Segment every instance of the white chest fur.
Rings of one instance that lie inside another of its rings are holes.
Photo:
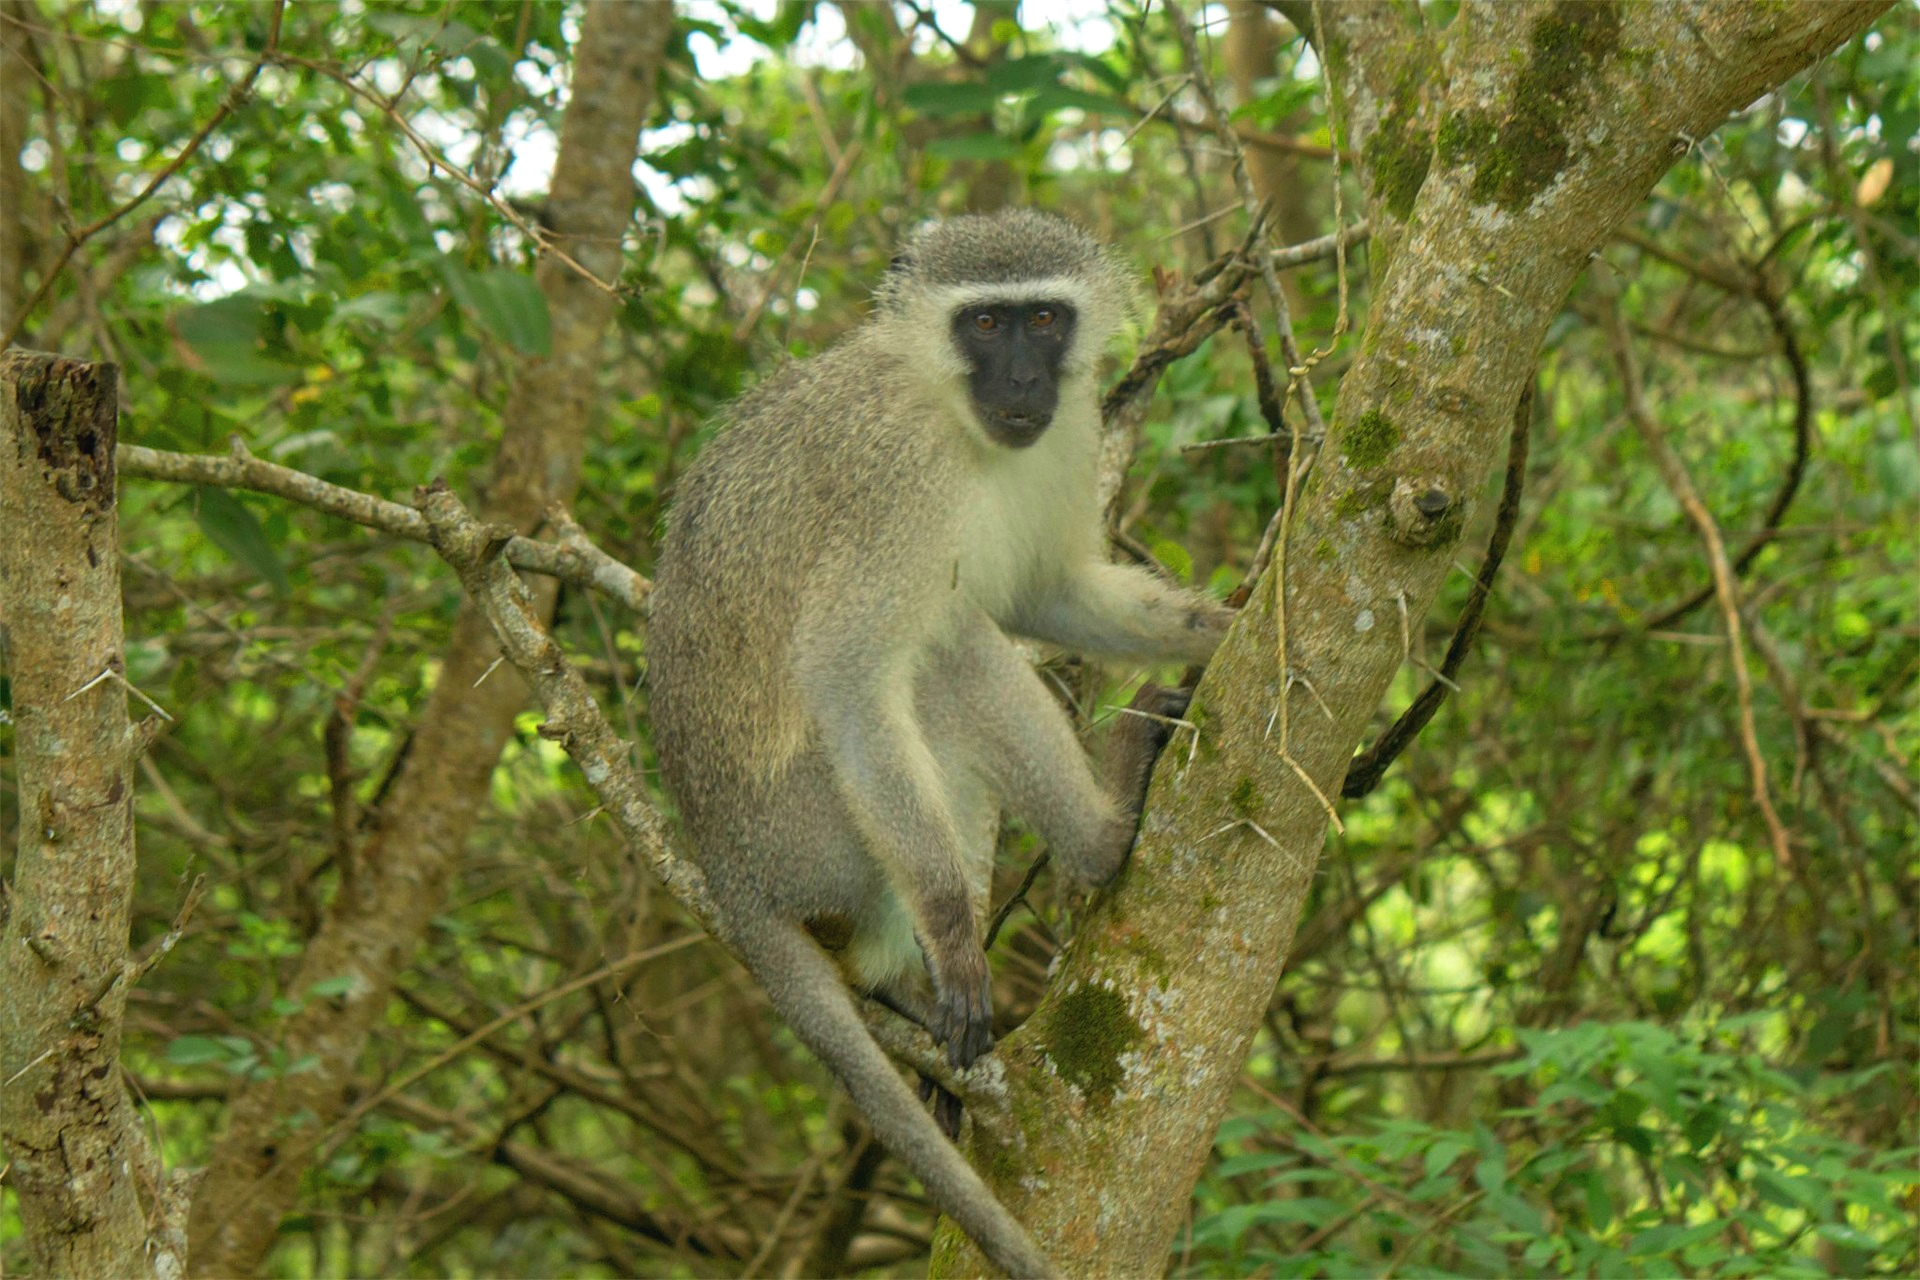
[[[962,533],[954,566],[954,589],[1003,624],[1016,616],[1031,593],[1047,589],[1067,566],[1093,554],[1098,525],[1095,470],[1098,454],[1098,409],[1090,395],[1065,398],[1053,423],[1035,444],[1022,451],[989,445],[976,472],[978,479],[963,511]]]

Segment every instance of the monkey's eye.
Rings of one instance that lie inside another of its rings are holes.
[[[999,327],[999,322],[995,316],[986,312],[976,313],[972,320],[976,330],[981,333],[989,333],[997,331]]]
[[[1052,309],[1043,307],[1033,311],[1030,317],[1030,324],[1036,328],[1045,328],[1050,326],[1055,322],[1056,314]]]

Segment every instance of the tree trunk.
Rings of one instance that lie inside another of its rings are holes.
[[[1466,6],[1445,32],[1446,58],[1399,6],[1323,6],[1327,50],[1351,149],[1368,156],[1369,215],[1391,242],[1357,362],[1342,384],[1334,422],[1275,564],[1207,672],[1190,713],[1199,741],[1178,734],[1161,760],[1130,869],[1086,914],[1038,1011],[998,1052],[1008,1079],[1012,1147],[976,1130],[976,1158],[994,1188],[1067,1275],[1147,1275],[1161,1272],[1288,949],[1336,796],[1349,760],[1446,574],[1486,478],[1502,454],[1511,414],[1548,324],[1588,259],[1672,163],[1727,116],[1866,27],[1886,3],[1619,5],[1563,2]],[[935,1241],[932,1275],[978,1274],[984,1263],[948,1223]],[[1272,580],[1284,570],[1285,675]],[[1369,75],[1390,67],[1430,69],[1423,78]]]
[[[352,979],[344,996],[311,1002],[290,1020],[280,1046],[286,1062],[312,1058],[312,1069],[249,1084],[236,1095],[192,1210],[190,1266],[197,1276],[233,1276],[256,1271],[330,1126],[341,1117],[367,1038],[383,1018],[392,986],[441,906],[470,832],[487,803],[489,778],[526,698],[525,686],[509,668],[481,680],[499,654],[486,618],[467,599],[462,605],[434,692],[424,710],[407,757],[289,989],[299,996],[328,979]],[[631,164],[672,28],[671,5],[603,0],[588,6],[573,64],[573,94],[566,113],[547,210],[558,247],[604,282],[617,278],[634,199]],[[552,319],[552,354],[523,368],[508,396],[504,433],[484,509],[486,518],[530,530],[550,503],[570,501],[577,485],[614,298],[607,289],[549,253],[535,271]],[[535,586],[542,614],[550,612],[554,586],[545,579]]]
[[[47,1276],[121,1276],[150,1273],[136,1173],[150,1173],[146,1145],[120,1080],[119,1058],[135,859],[131,770],[148,736],[129,725],[125,689],[113,457],[117,433],[117,368],[15,349],[0,357],[0,619],[6,626],[20,804],[18,849],[0,953],[0,1128],[33,1271]]]

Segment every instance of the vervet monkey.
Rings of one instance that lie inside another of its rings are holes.
[[[989,971],[980,936],[1003,807],[1044,837],[1055,867],[1083,888],[1107,883],[1130,852],[1149,771],[1166,729],[1149,716],[1123,716],[1110,731],[1100,778],[1066,715],[1008,636],[1028,637],[1074,651],[1140,662],[1201,662],[1213,652],[1231,616],[1222,605],[1107,559],[1096,481],[1100,424],[1095,363],[1130,305],[1125,270],[1087,234],[1053,215],[1017,211],[932,223],[912,237],[879,288],[874,316],[825,354],[787,367],[741,398],[681,484],[659,559],[649,638],[652,715],[662,770],[723,919],[720,926],[801,1040],[841,1077],[878,1136],[995,1263],[1017,1277],[1049,1274],[1046,1259],[942,1133],[870,1036],[835,965],[814,941],[836,942],[853,981],[894,1007],[915,1011],[962,1069],[991,1048]],[[1185,701],[1148,686],[1143,710],[1179,712]]]

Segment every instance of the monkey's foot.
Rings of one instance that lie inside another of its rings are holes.
[[[959,1140],[963,1107],[960,1097],[941,1086],[932,1078],[921,1073],[919,1077],[918,1093],[922,1102],[933,1101],[932,1115],[950,1141]]]
[[[967,940],[947,947],[936,947],[929,966],[934,989],[933,1032],[935,1039],[946,1046],[950,1062],[958,1069],[965,1069],[992,1048],[990,976],[985,953],[971,936],[970,916]]]

